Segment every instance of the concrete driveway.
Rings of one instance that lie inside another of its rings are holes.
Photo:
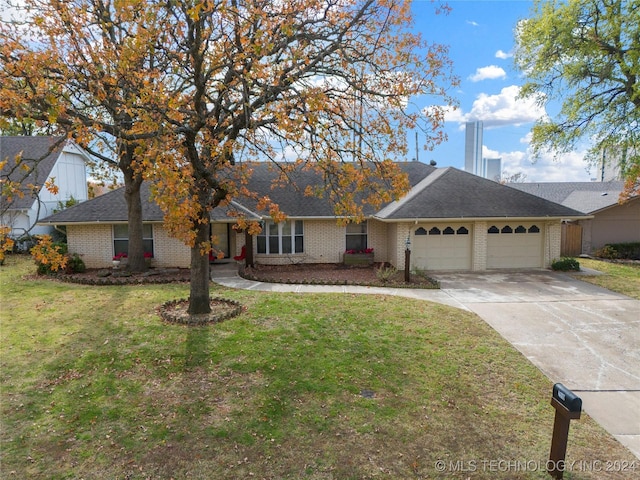
[[[441,290],[382,288],[346,286],[295,285],[262,283],[242,279],[237,274],[237,267],[221,265],[212,270],[212,280],[228,287],[262,291],[313,293],[323,292],[396,295],[441,303],[475,312],[521,352],[554,383],[562,383],[581,397],[585,411],[640,459],[640,301],[585,283],[566,274],[542,270],[521,272],[443,273],[429,274],[441,282]]]
[[[640,459],[640,301],[585,283],[566,274],[547,271],[528,272],[441,274],[434,275],[441,283],[441,290],[462,307],[475,312],[519,350],[552,381],[562,383],[580,396],[583,401],[583,409]]]

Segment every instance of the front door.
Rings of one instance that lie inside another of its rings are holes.
[[[225,258],[230,258],[230,249],[229,240],[230,236],[229,231],[229,223],[211,223],[211,236],[213,245],[214,255],[215,257],[219,252],[223,252]]]

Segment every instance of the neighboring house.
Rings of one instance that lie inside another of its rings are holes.
[[[586,214],[592,218],[566,222],[563,231],[563,243],[565,247],[562,253],[568,255],[591,254],[608,244],[619,243],[640,242],[640,197],[635,197],[620,205],[619,199],[624,186],[623,181],[611,181],[609,182],[573,182],[551,183],[529,183],[509,184],[512,187],[563,205]]]
[[[51,233],[52,226],[36,225],[39,220],[52,214],[70,199],[80,202],[88,200],[86,165],[89,158],[85,151],[70,141],[60,142],[60,137],[40,136],[0,136],[0,161],[6,161],[0,173],[0,179],[20,183],[24,196],[15,195],[10,199],[3,194],[1,198],[0,213],[0,224],[9,226],[12,230],[10,235],[15,238],[19,238],[28,233],[32,235]],[[51,181],[58,189],[55,194],[44,187],[46,181]],[[20,164],[16,169],[17,157],[21,157]]]
[[[301,263],[340,263],[346,249],[374,248],[375,262],[388,262],[398,268],[404,268],[407,240],[411,250],[411,268],[425,270],[477,270],[511,268],[545,268],[560,255],[561,220],[569,218],[578,219],[585,216],[572,209],[453,168],[438,169],[419,162],[406,162],[398,164],[408,175],[412,189],[404,198],[377,211],[369,207],[366,222],[339,226],[331,204],[326,198],[309,197],[304,194],[306,185],[320,185],[323,179],[316,173],[299,169],[291,175],[288,188],[271,188],[271,181],[278,174],[267,163],[255,163],[248,189],[269,196],[288,216],[287,221],[276,224],[256,210],[256,200],[240,198],[225,208],[213,210],[212,231],[218,240],[217,246],[227,258],[237,255],[245,244],[251,246],[255,263],[268,264]],[[88,267],[108,267],[115,253],[127,247],[127,211],[122,190],[116,190],[43,219],[42,224],[66,226],[69,251],[81,254]],[[143,184],[146,251],[152,252],[157,266],[189,267],[190,251],[181,242],[170,237],[164,227],[160,209],[148,199],[148,187]],[[242,211],[250,217],[263,222],[263,232],[248,243],[244,233],[238,233],[231,227],[235,222],[230,210]]]

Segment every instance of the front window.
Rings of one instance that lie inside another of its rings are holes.
[[[129,241],[128,234],[128,224],[119,224],[113,226],[114,250],[114,255],[127,254],[128,252],[128,245]],[[153,255],[153,230],[151,224],[143,224],[143,245],[144,253]]]
[[[346,250],[363,251],[367,249],[367,222],[365,221],[359,224],[353,223],[349,223],[346,227]]]
[[[262,254],[281,254],[304,253],[303,221],[299,220],[293,221],[286,221],[278,223],[267,221],[261,232],[257,237],[257,253]]]

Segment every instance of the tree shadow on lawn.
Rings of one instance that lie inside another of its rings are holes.
[[[22,390],[15,389],[3,410],[11,418],[3,438],[11,436],[4,451],[11,462],[2,466],[31,478],[82,476],[89,478],[177,478],[194,471],[192,478],[249,478],[249,474],[295,478],[362,478],[370,476],[439,478],[434,469],[436,459],[468,461],[495,457],[544,461],[554,414],[544,390],[548,382],[475,316],[439,306],[393,298],[349,297],[349,307],[339,307],[335,297],[238,293],[240,298],[255,298],[250,315],[208,326],[173,325],[161,321],[154,310],[165,298],[179,298],[185,291],[173,288],[101,287],[99,295],[89,295],[85,286],[68,290],[55,288],[47,298],[37,299],[49,309],[29,321],[31,351],[24,353],[24,368],[14,367],[10,373]],[[572,427],[573,458],[624,458],[620,449],[587,419]],[[74,297],[91,296],[89,303],[74,302]],[[523,473],[509,478],[545,478]],[[493,478],[492,472],[480,472],[478,479]],[[363,398],[364,388],[373,391],[373,398]],[[392,319],[378,320],[383,311]]]

